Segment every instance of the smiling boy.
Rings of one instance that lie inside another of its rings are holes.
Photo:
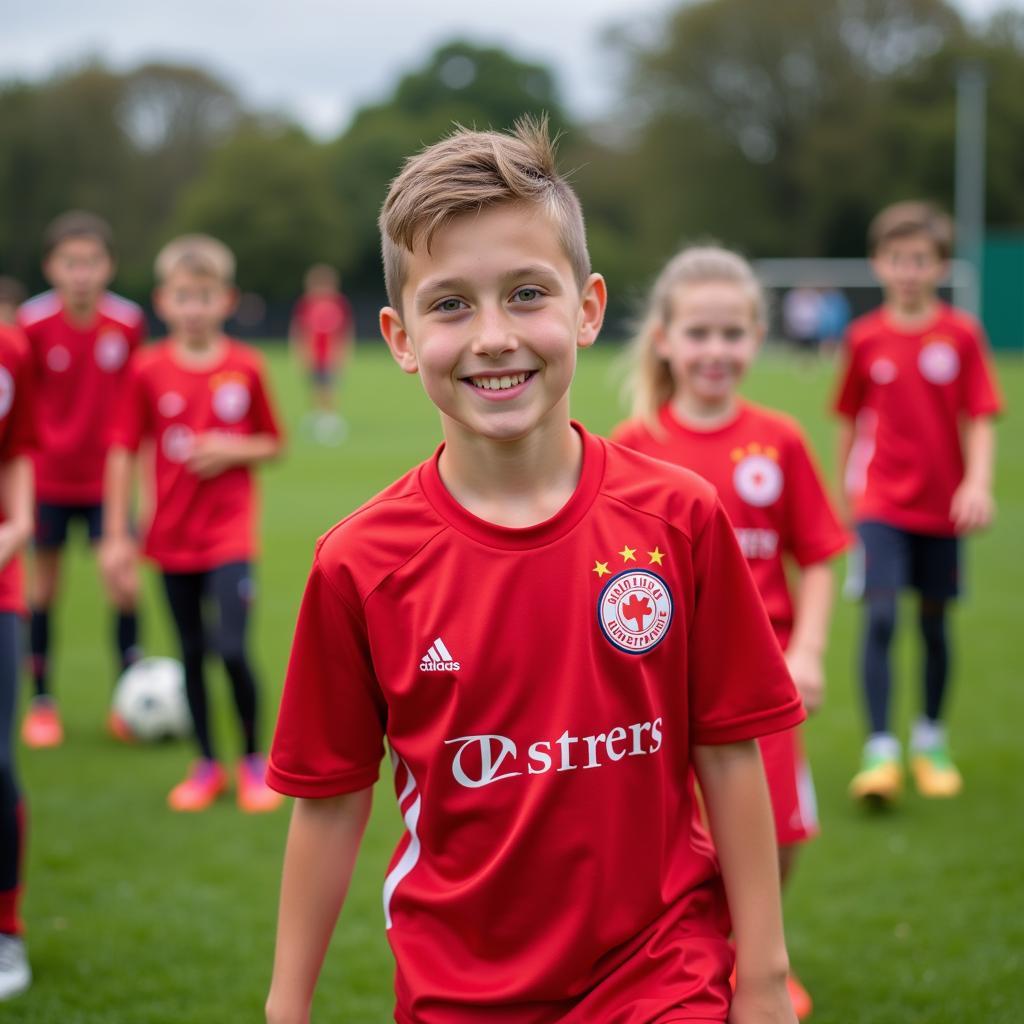
[[[602,441],[569,419],[569,392],[578,350],[594,343],[606,308],[605,281],[590,270],[579,201],[557,172],[546,126],[522,122],[513,134],[460,131],[409,160],[390,190],[380,218],[389,306],[381,312],[381,331],[401,369],[418,375],[441,416],[444,442],[436,454],[333,528],[319,543],[299,617],[268,774],[270,785],[297,798],[285,857],[274,973],[266,1014],[272,1024],[308,1021],[317,975],[349,883],[387,739],[405,828],[384,883],[384,922],[396,961],[396,1021],[405,1024],[500,1022],[790,1022],[772,814],[754,736],[796,725],[804,714],[724,513],[712,489],[693,475]],[[692,809],[691,766],[701,779],[718,858]],[[730,914],[736,941],[737,991],[730,1008]]]

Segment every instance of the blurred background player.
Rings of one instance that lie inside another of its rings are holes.
[[[902,790],[901,748],[890,726],[890,644],[895,629],[898,593],[907,586],[919,592],[919,626],[924,644],[923,708],[911,731],[911,766],[917,790],[926,797],[953,797],[962,790],[962,778],[949,754],[943,720],[950,661],[946,621],[947,604],[959,593],[961,535],[988,526],[993,516],[994,417],[1000,406],[982,327],[971,317],[939,300],[936,289],[947,273],[952,246],[952,224],[946,215],[924,202],[902,202],[884,209],[869,226],[869,247],[873,269],[884,291],[883,305],[850,325],[836,409],[843,418],[839,444],[839,466],[845,469],[843,500],[850,500],[864,557],[864,624],[861,671],[870,732],[850,791],[853,798],[891,802]]]
[[[20,913],[22,852],[24,847],[24,812],[14,769],[13,734],[25,610],[20,550],[32,535],[34,513],[33,470],[29,453],[35,441],[35,425],[31,406],[32,374],[29,350],[21,331],[0,323],[0,1000],[9,998],[26,989],[32,980],[24,945]]]
[[[345,422],[336,410],[335,378],[344,371],[354,337],[354,321],[349,301],[339,290],[339,277],[333,267],[323,263],[313,265],[306,273],[304,281],[305,292],[296,305],[292,317],[289,333],[291,344],[309,373],[313,409],[310,419],[311,434],[321,444],[337,444],[344,438]]]
[[[36,694],[23,721],[22,737],[30,747],[52,747],[63,741],[63,727],[50,687],[51,611],[59,590],[61,555],[71,521],[81,519],[94,546],[102,534],[103,471],[110,419],[123,383],[130,352],[143,340],[147,329],[141,307],[106,290],[115,270],[111,228],[101,217],[82,211],[70,211],[51,222],[44,235],[43,272],[54,288],[29,300],[19,309],[18,321],[28,337],[34,367],[36,420],[39,447],[34,456],[36,499],[35,554],[29,592],[31,670]],[[140,656],[136,610],[137,584],[126,576],[118,595],[111,595],[116,608],[115,639],[119,669],[123,670]]]
[[[251,467],[276,456],[281,450],[281,436],[266,387],[262,360],[256,352],[221,333],[237,300],[234,257],[224,244],[207,236],[189,234],[169,243],[157,256],[154,305],[169,331],[168,338],[134,358],[111,433],[112,446],[107,466],[102,566],[113,591],[134,578],[137,550],[129,520],[135,470],[140,461],[148,469],[146,484],[152,517],[145,527],[144,553],[162,569],[167,600],[180,640],[188,701],[201,758],[167,799],[176,812],[206,809],[227,787],[227,774],[215,755],[209,720],[203,662],[209,645],[222,657],[231,685],[245,749],[237,768],[238,805],[247,812],[271,811],[281,799],[264,785],[264,759],[259,750],[257,684],[246,648],[246,631],[253,593],[251,564],[256,552],[256,499]],[[153,447],[151,463],[136,456],[146,441]],[[215,617],[210,621],[207,605],[214,605]]]
[[[668,263],[654,285],[642,327],[633,344],[633,419],[619,426],[612,437],[628,447],[693,470],[713,484],[729,516],[807,711],[816,711],[823,701],[825,682],[823,665],[833,594],[831,560],[847,546],[847,536],[833,510],[804,436],[792,419],[739,398],[737,391],[760,347],[767,327],[766,303],[762,287],[747,262],[734,253],[714,246],[685,249]],[[814,787],[796,728],[759,738],[773,805],[783,883],[789,876],[798,846],[818,832]],[[802,1018],[811,1012],[811,998],[792,974],[789,983],[795,1012]],[[787,583],[786,560],[800,567],[794,603]]]
[[[14,278],[0,274],[0,325],[15,325],[17,317],[17,311],[26,298],[27,294],[22,284]]]

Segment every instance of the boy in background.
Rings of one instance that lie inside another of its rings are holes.
[[[257,684],[247,651],[246,631],[253,594],[252,567],[257,545],[256,498],[251,468],[278,455],[282,439],[268,394],[262,361],[257,353],[221,332],[236,302],[233,255],[222,243],[205,235],[189,235],[168,243],[156,259],[155,309],[170,331],[167,339],[141,353],[133,361],[113,425],[106,477],[102,566],[109,585],[114,592],[135,575],[137,549],[129,521],[136,464],[148,470],[145,488],[150,518],[144,526],[144,553],[162,569],[166,596],[179,637],[188,699],[200,758],[167,797],[174,811],[200,811],[209,807],[228,786],[228,775],[216,756],[209,719],[203,662],[210,640],[223,661],[232,689],[244,748],[236,772],[238,805],[245,812],[271,811],[281,799],[264,785],[265,762],[259,748]],[[137,458],[144,446],[148,457]]]
[[[387,739],[405,828],[384,884],[385,921],[396,962],[398,1024],[673,1021],[792,1024],[771,805],[754,736],[797,725],[804,713],[724,511],[710,487],[694,475],[604,441],[570,421],[568,394],[578,350],[595,342],[607,304],[604,280],[591,272],[580,203],[558,171],[546,126],[524,121],[512,135],[461,130],[409,160],[390,190],[380,218],[389,306],[380,312],[381,332],[400,368],[419,377],[441,417],[444,441],[437,453],[333,528],[319,543],[298,620],[267,780],[296,799],[285,856],[274,971],[266,1015],[273,1024],[307,1023],[317,975],[351,877]],[[718,858],[695,814],[688,778],[693,764],[700,778]],[[730,998],[730,912],[736,940],[737,989]]]
[[[4,275],[0,275],[0,325],[6,325],[11,326],[16,324],[17,316],[17,311],[26,298],[25,289],[17,279]]]
[[[38,448],[34,456],[36,500],[35,553],[29,591],[31,672],[36,693],[22,724],[22,738],[29,747],[53,747],[63,742],[63,726],[50,685],[53,607],[59,594],[61,556],[71,522],[81,520],[94,547],[102,535],[103,472],[111,414],[122,388],[129,356],[145,337],[146,327],[141,307],[106,290],[115,273],[112,231],[104,219],[85,211],[70,211],[53,220],[44,234],[43,272],[53,288],[29,300],[19,309],[18,322],[28,338],[33,362]],[[115,607],[114,636],[119,670],[123,671],[139,657],[137,612],[138,582],[126,576],[117,594],[110,594]],[[116,734],[118,722],[112,716],[108,724]]]
[[[901,202],[879,212],[869,229],[870,262],[884,292],[883,306],[850,324],[836,410],[842,417],[838,465],[845,468],[843,502],[851,508],[864,554],[864,622],[861,668],[869,731],[860,769],[850,784],[850,794],[861,801],[890,802],[901,793],[903,778],[900,744],[890,727],[890,645],[895,630],[898,592],[909,587],[919,593],[918,622],[924,644],[923,707],[910,736],[912,774],[918,791],[925,797],[954,797],[963,788],[961,775],[949,754],[944,716],[949,676],[947,609],[960,587],[960,537],[989,525],[993,516],[994,417],[1000,406],[982,327],[971,317],[939,300],[936,289],[947,273],[953,243],[950,218],[925,202]]]
[[[354,332],[354,321],[350,304],[340,291],[338,273],[328,264],[315,264],[306,273],[304,283],[305,291],[294,309],[289,334],[292,346],[307,369],[311,384],[313,409],[311,427],[314,438],[322,444],[335,444],[343,439],[345,426],[335,407],[335,378],[342,373],[349,356]]]

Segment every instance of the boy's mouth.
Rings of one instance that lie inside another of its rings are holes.
[[[470,376],[463,379],[477,389],[491,391],[506,391],[519,386],[532,377],[535,371],[520,371],[507,374],[502,374]]]

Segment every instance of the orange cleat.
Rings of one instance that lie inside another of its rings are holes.
[[[120,714],[113,710],[108,713],[107,724],[107,732],[114,739],[122,743],[129,744],[135,744],[136,738],[128,724]]]
[[[23,721],[21,733],[24,744],[33,749],[53,748],[61,745],[64,737],[62,722],[55,702],[49,697],[38,697],[33,699]]]
[[[244,813],[263,813],[275,810],[283,802],[283,796],[268,787],[265,781],[266,764],[263,755],[256,753],[243,757],[239,762],[237,770],[237,804]]]
[[[794,1012],[798,1020],[804,1020],[810,1016],[813,1008],[813,1003],[809,993],[795,975],[791,972],[787,977],[787,988]]]
[[[227,774],[221,765],[215,760],[201,759],[194,763],[186,779],[173,788],[168,797],[168,804],[172,810],[183,812],[197,812],[209,808],[227,788]]]

